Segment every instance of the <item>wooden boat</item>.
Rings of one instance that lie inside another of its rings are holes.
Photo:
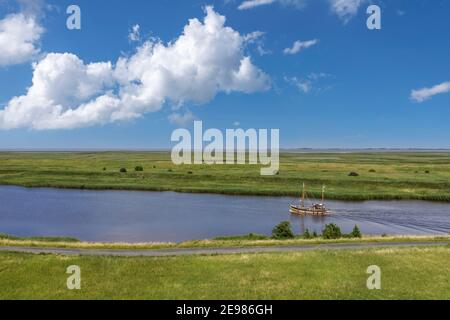
[[[328,210],[324,204],[324,200],[325,186],[323,186],[322,191],[322,203],[314,203],[310,206],[306,206],[305,204],[306,192],[306,188],[304,183],[303,186],[301,200],[300,205],[290,205],[290,213],[292,214],[305,216],[303,215],[307,215],[322,216],[328,214]]]

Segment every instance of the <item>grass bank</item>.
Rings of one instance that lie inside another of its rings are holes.
[[[287,253],[276,253],[206,256],[163,257],[157,258],[134,258],[39,255],[0,252],[0,299],[450,299],[450,270],[447,265],[450,260],[450,246],[438,248],[397,248],[350,251],[318,251]],[[366,288],[367,268],[371,265],[378,265],[382,271],[382,290],[371,291]],[[66,268],[71,265],[78,265],[81,269],[81,290],[69,291],[66,286],[67,275]]]
[[[244,236],[206,240],[199,240],[176,243],[107,243],[72,241],[66,241],[65,238],[51,238],[51,241],[47,241],[46,238],[13,238],[0,236],[0,246],[7,247],[27,247],[50,248],[83,249],[134,249],[138,250],[153,249],[203,248],[248,247],[294,246],[322,244],[351,243],[389,243],[396,242],[400,243],[407,242],[435,242],[450,241],[450,236],[397,236],[375,237],[365,237],[358,239],[351,239],[345,238],[334,240],[326,240],[321,238],[309,239],[303,239],[299,237],[288,240],[260,239]]]
[[[45,243],[77,243],[81,242],[78,239],[70,237],[19,237],[6,234],[1,234],[0,232],[0,241],[16,241],[18,242],[27,241]]]
[[[168,152],[90,152],[72,153],[0,152],[0,184],[30,187],[49,187],[83,189],[100,189],[168,191],[241,195],[298,196],[301,182],[306,182],[313,196],[319,196],[322,184],[327,185],[327,198],[343,200],[398,199],[411,199],[445,201],[450,201],[450,153],[286,153],[281,155],[280,173],[275,176],[264,177],[260,175],[260,166],[246,165],[190,165],[176,166],[172,163]],[[144,172],[134,172],[135,166],[143,166]],[[120,168],[127,168],[127,173],[119,173]],[[357,172],[359,176],[349,176],[349,172]]]

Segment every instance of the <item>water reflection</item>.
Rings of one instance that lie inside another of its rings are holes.
[[[0,233],[6,233],[22,236],[70,236],[89,241],[124,241],[131,242],[154,241],[178,241],[211,238],[217,236],[257,233],[270,235],[273,226],[284,220],[292,221],[295,233],[303,233],[307,228],[311,232],[321,233],[326,223],[334,223],[340,226],[344,232],[350,232],[357,224],[364,234],[409,234],[413,235],[450,233],[450,204],[418,201],[372,201],[360,202],[328,201],[327,206],[332,209],[332,214],[326,217],[314,216],[302,217],[290,215],[288,211],[289,204],[299,200],[290,198],[225,196],[221,195],[190,194],[122,191],[102,191],[39,189],[28,189],[16,187],[0,186]]]

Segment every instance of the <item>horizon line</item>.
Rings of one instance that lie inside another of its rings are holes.
[[[0,152],[170,152],[171,148],[0,148]],[[377,147],[355,148],[346,148],[333,147],[329,148],[280,148],[279,152],[304,152],[315,151],[319,152],[330,151],[345,151],[349,152],[366,151],[381,151],[396,152],[394,151],[403,152],[413,151],[422,152],[436,152],[441,151],[450,152],[450,148],[395,148]]]

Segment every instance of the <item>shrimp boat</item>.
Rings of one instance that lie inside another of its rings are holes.
[[[314,203],[310,206],[306,206],[305,204],[305,200],[307,197],[305,184],[303,182],[303,186],[301,200],[300,205],[290,205],[290,213],[296,215],[300,215],[305,216],[303,215],[323,216],[328,214],[328,211],[324,203],[325,186],[322,187],[322,203]]]

